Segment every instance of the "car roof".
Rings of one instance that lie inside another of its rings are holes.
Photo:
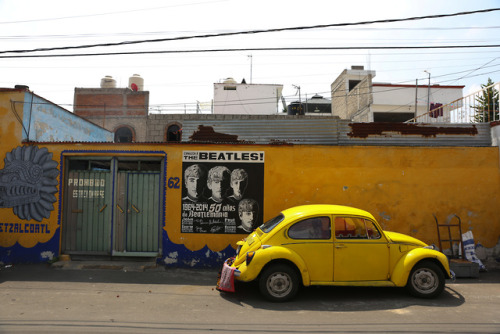
[[[282,211],[282,213],[285,217],[298,216],[304,216],[312,214],[316,214],[321,215],[321,214],[330,215],[330,214],[337,215],[346,215],[365,216],[374,220],[375,220],[371,213],[364,210],[352,207],[340,205],[320,204],[313,204],[309,205],[305,205],[293,207]]]

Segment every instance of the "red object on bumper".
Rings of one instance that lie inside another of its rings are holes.
[[[234,272],[236,268],[232,267],[228,264],[228,260],[233,260],[231,259],[227,259],[223,265],[223,267],[219,276],[217,284],[216,289],[220,291],[230,292],[234,292],[235,291],[234,284]]]

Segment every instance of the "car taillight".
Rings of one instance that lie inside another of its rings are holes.
[[[255,253],[253,250],[252,252],[248,252],[246,255],[246,265],[248,266],[252,260],[255,254]]]

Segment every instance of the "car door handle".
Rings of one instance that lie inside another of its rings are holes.
[[[336,243],[335,248],[339,248],[337,249],[341,248],[345,248],[348,247],[343,244],[337,244]]]

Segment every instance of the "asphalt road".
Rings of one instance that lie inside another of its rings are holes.
[[[255,333],[486,333],[500,333],[500,271],[481,273],[479,279],[459,279],[454,283],[448,282],[445,291],[439,298],[432,300],[417,299],[408,295],[404,289],[388,288],[365,288],[317,287],[302,289],[296,299],[287,303],[271,303],[262,299],[255,284],[239,284],[235,294],[220,293],[214,289],[217,272],[209,270],[179,269],[155,269],[142,272],[126,269],[57,269],[44,264],[34,265],[19,265],[0,269],[0,333]]]

